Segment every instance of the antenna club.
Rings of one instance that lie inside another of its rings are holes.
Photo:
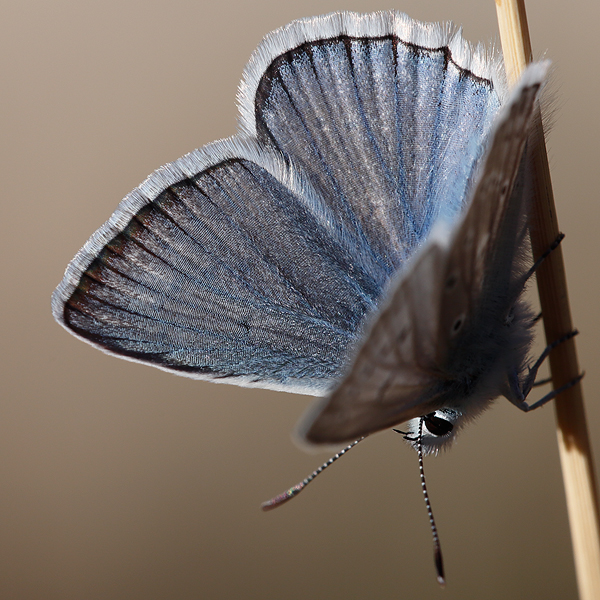
[[[441,587],[445,587],[446,583],[444,573],[443,561],[441,552],[441,548],[437,545],[434,551],[434,558],[437,574],[437,579],[438,583]]]
[[[305,486],[305,482],[301,482],[282,493],[267,501],[262,503],[261,506],[262,510],[265,511],[271,510],[290,500],[302,490]]]

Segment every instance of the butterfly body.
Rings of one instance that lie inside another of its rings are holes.
[[[532,67],[516,92],[508,95],[499,60],[473,48],[449,27],[420,23],[393,11],[363,15],[339,13],[297,21],[267,36],[250,60],[240,88],[241,133],[209,145],[159,169],[123,200],[114,215],[94,234],[70,264],[51,302],[55,318],[70,332],[109,353],[199,379],[326,396],[305,423],[301,434],[311,443],[339,443],[439,410],[455,427],[423,450],[433,451],[501,393],[518,402],[531,336],[532,315],[520,299],[527,277],[525,247],[528,207],[523,153],[530,121],[547,66]]]

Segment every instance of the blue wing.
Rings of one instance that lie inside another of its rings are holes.
[[[374,303],[380,290],[370,274],[354,269],[351,255],[332,238],[318,198],[287,172],[275,156],[253,145],[225,141],[203,150],[206,164],[196,173],[173,183],[140,208],[130,206],[135,198],[129,198],[75,260],[55,296],[56,315],[72,332],[110,352],[198,377],[232,377],[247,385],[263,381],[272,387],[284,385],[312,393],[326,388],[357,331],[364,314]],[[187,157],[194,172],[201,159]],[[142,190],[153,187],[149,181]]]
[[[436,218],[454,218],[461,210],[483,151],[483,141],[500,102],[487,64],[480,59],[478,75],[472,67],[466,43],[447,32],[414,22],[396,12],[361,16],[339,12],[319,20],[298,21],[266,38],[247,68],[241,92],[242,124],[247,133],[209,146],[161,168],[128,196],[73,260],[53,297],[54,316],[74,334],[106,351],[194,377],[323,395],[339,376],[361,334],[366,314],[375,308],[387,282],[424,239]],[[402,31],[407,22],[414,30]]]
[[[251,77],[261,69],[248,66],[242,99],[254,102],[254,121],[245,128],[289,156],[301,167],[336,215],[358,256],[369,255],[379,268],[376,274],[382,284],[413,252],[416,246],[426,237],[434,221],[441,217],[453,219],[463,207],[483,150],[483,142],[501,102],[491,80],[493,65],[486,63],[488,79],[469,70],[477,65],[459,66],[458,62],[468,62],[466,43],[430,24],[421,24],[396,13],[377,13],[365,16],[347,15],[344,22],[336,24],[335,14],[324,18],[320,28],[310,22],[320,39],[312,40],[295,39],[297,45],[274,58],[255,82]],[[359,34],[365,28],[374,31],[371,37]],[[326,24],[338,27],[325,36]],[[298,32],[283,30],[289,39]]]

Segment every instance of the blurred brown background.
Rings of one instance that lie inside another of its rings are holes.
[[[144,1],[128,0],[92,2],[56,1],[3,2],[0,23],[2,167],[2,398],[0,404],[0,598],[5,599],[82,600],[236,598],[392,599],[403,598],[576,598],[576,588],[551,407],[525,416],[503,399],[463,434],[451,453],[425,461],[429,487],[445,553],[448,587],[442,593],[435,584],[430,534],[420,490],[416,455],[396,435],[386,431],[358,447],[292,503],[268,515],[259,511],[259,503],[301,479],[328,456],[302,454],[288,436],[310,398],[197,382],[109,357],[68,335],[50,317],[50,295],[69,260],[124,196],[158,166],[212,140],[233,134],[236,127],[235,93],[245,62],[263,35],[295,18],[342,9],[362,11],[396,7],[421,20],[455,20],[470,41],[498,40],[494,1],[405,0],[395,5],[364,0]],[[600,371],[598,241],[600,210],[598,201],[600,4],[585,0],[559,4],[529,0],[529,19],[535,51],[554,60],[557,114],[549,145],[566,261],[584,380],[590,428],[597,458],[600,450]]]

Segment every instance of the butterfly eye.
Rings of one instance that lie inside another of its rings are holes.
[[[428,431],[432,434],[436,436],[443,436],[451,432],[453,428],[453,424],[449,421],[445,419],[436,416],[435,413],[430,413],[424,417],[424,424]]]

